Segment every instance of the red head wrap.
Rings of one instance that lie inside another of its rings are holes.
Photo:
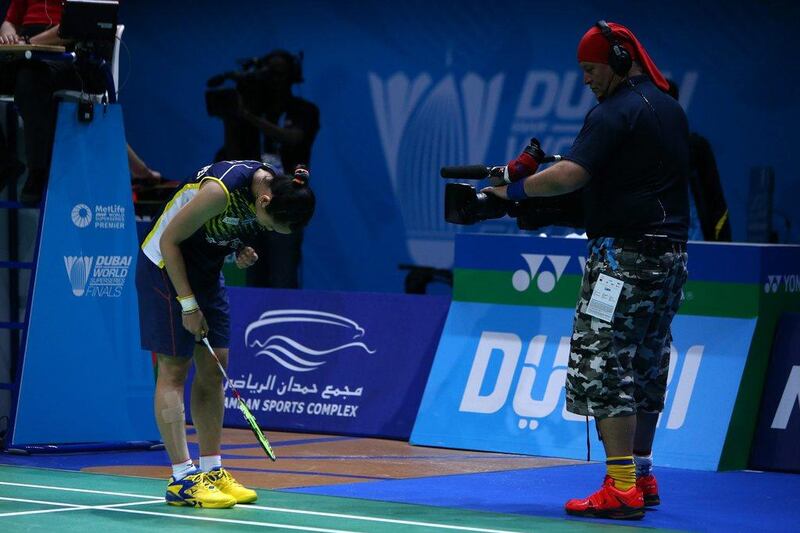
[[[632,60],[637,62],[657,87],[665,92],[669,89],[668,83],[635,35],[627,28],[619,24],[613,23],[608,23],[614,37],[631,55]],[[607,64],[610,48],[610,42],[602,33],[600,29],[595,25],[584,34],[578,45],[577,56],[579,62],[589,62]]]

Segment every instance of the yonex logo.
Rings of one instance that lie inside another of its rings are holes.
[[[533,279],[536,278],[536,285],[539,290],[544,293],[549,293],[554,289],[556,284],[563,274],[570,259],[570,256],[556,255],[530,254],[521,254],[528,266],[528,270],[522,269],[515,271],[512,277],[512,284],[515,290],[522,292],[526,291],[529,287]],[[545,259],[551,263],[554,271],[546,270],[539,272]]]
[[[245,332],[245,343],[248,347],[257,349],[256,355],[266,355],[285,368],[297,372],[313,371],[326,363],[325,357],[338,352],[354,351],[373,355],[377,351],[369,348],[364,342],[354,341],[365,335],[365,330],[355,321],[340,315],[319,311],[296,309],[281,309],[262,313],[259,319],[249,324]],[[309,331],[307,338],[298,340],[287,335],[285,331],[276,330],[274,324],[285,324],[289,326],[303,324],[302,332]],[[333,336],[320,334],[316,327],[332,327],[337,334]],[[327,342],[326,346],[313,346],[312,343]]]
[[[83,296],[90,273],[94,257],[76,256],[64,256],[65,265],[70,283],[72,288],[72,291],[75,296]]]
[[[71,215],[71,219],[74,225],[80,228],[85,228],[92,222],[92,210],[87,204],[79,203],[72,208]]]
[[[794,274],[788,275],[767,275],[767,281],[764,285],[764,293],[776,293],[780,291],[792,293],[800,292],[800,275]]]
[[[777,292],[782,276],[779,275],[775,276],[768,276],[768,281],[764,285],[764,292],[766,293]]]

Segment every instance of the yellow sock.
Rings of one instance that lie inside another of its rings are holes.
[[[615,487],[622,491],[626,491],[635,485],[636,480],[635,469],[635,464],[632,455],[630,456],[607,457],[606,463],[607,473],[614,481]]]

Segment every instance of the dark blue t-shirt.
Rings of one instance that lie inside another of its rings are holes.
[[[207,181],[216,181],[226,193],[227,203],[225,210],[208,221],[180,245],[189,275],[200,275],[213,279],[219,276],[225,256],[253,242],[256,236],[265,231],[256,219],[253,194],[251,190],[253,178],[257,170],[263,168],[272,171],[270,167],[258,161],[245,160],[241,161],[221,161],[200,169],[195,177],[179,188],[153,225],[142,245],[145,255],[159,267],[163,266],[160,248],[161,234],[178,211],[195,197],[202,184]]]
[[[619,86],[617,90],[587,113],[583,127],[565,158],[585,167],[591,178],[583,193],[588,237],[640,238],[643,234],[662,234],[681,241],[687,240],[689,214],[688,195],[689,155],[689,129],[685,114],[678,102],[655,86],[646,75],[632,77]]]

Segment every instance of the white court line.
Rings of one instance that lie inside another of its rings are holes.
[[[322,512],[309,511],[266,506],[250,505],[247,508],[260,509],[276,512],[310,515],[343,518],[357,520],[380,522],[444,529],[450,529],[462,531],[470,531],[484,533],[515,533],[512,531],[481,528],[425,522],[393,519],[345,514]]]
[[[114,508],[114,505],[98,506],[82,506],[74,504],[64,504],[34,500],[25,500],[10,498],[1,498],[7,500],[24,501],[43,504],[69,506],[67,509],[46,510],[52,512],[56,511],[91,510],[104,510],[114,512],[120,512],[160,516],[171,518],[249,525],[261,527],[279,528],[304,531],[311,531],[321,533],[359,533],[353,531],[321,528],[264,522],[259,522],[231,519],[203,517],[197,516],[176,515],[165,513]],[[154,496],[93,490],[18,483],[0,482],[0,485],[16,486],[30,488],[110,495],[125,496],[152,500],[148,502],[134,502],[127,505],[163,502],[163,499],[153,500]],[[32,515],[33,511],[23,512]],[[14,516],[5,514],[0,516]],[[115,504],[119,506],[126,504]],[[37,512],[42,513],[43,509]]]
[[[80,508],[85,506],[75,504],[63,503],[46,501],[18,498],[4,497],[0,497],[0,500],[18,502],[23,503],[27,503],[47,505],[62,506]]]
[[[0,500],[15,501],[25,503],[33,503],[47,505],[60,506],[61,508],[55,509],[2,513],[0,517],[5,517],[59,512],[87,510],[95,510],[132,513],[183,519],[207,521],[255,526],[317,532],[322,533],[359,533],[354,531],[346,530],[319,528],[308,526],[296,526],[287,524],[247,521],[243,520],[179,515],[157,512],[120,509],[119,507],[157,503],[164,503],[163,499],[148,501],[105,505],[91,506],[17,498],[0,497]]]
[[[278,523],[260,522],[232,519],[203,517],[201,516],[176,515],[172,514],[148,511],[143,511],[124,509],[100,509],[116,512],[140,514],[158,516],[169,518],[184,519],[235,524],[248,525],[262,527],[308,531],[323,533],[360,533],[356,531],[320,528],[309,526],[298,526]]]
[[[415,521],[393,519],[345,514],[319,512],[277,507],[259,506],[252,506],[248,505],[247,508],[294,514],[335,517],[340,518],[384,523],[397,524],[463,531],[469,531],[483,533],[514,533],[513,531],[482,528]],[[123,496],[145,499],[150,499],[154,497],[137,494],[71,488],[6,482],[0,482],[0,485],[4,485],[46,489],[108,495]],[[191,519],[198,519],[202,517],[190,517],[182,515],[175,515],[163,514],[163,516],[177,517]],[[149,513],[144,511],[119,510],[118,512]],[[224,519],[202,518],[209,520],[222,520]]]
[[[16,487],[36,488],[62,491],[86,493],[119,496],[124,496],[133,498],[148,499],[156,498],[153,496],[149,496],[137,494],[126,493],[106,491],[101,491],[85,489],[72,488],[41,485],[19,483],[3,482],[0,481],[0,485],[4,485]]]
[[[48,509],[16,512],[0,513],[0,517],[40,514],[84,510],[100,510],[121,507],[159,503],[163,503],[162,499],[148,501],[123,503],[97,506],[89,506],[55,502],[47,502],[43,501],[27,500],[16,498],[0,498],[0,499],[14,501],[30,503],[38,503],[48,505],[57,505],[63,507],[56,509]]]

